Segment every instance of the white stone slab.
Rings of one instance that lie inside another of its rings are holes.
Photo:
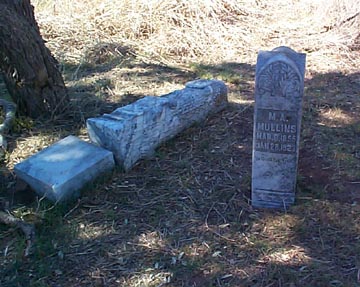
[[[43,150],[20,163],[15,166],[14,170],[17,176],[29,184],[40,196],[44,196],[54,202],[63,201],[72,198],[77,198],[80,194],[80,190],[86,183],[90,182],[100,175],[111,170],[114,166],[114,161],[113,154],[109,151],[81,140],[74,136],[68,136],[51,146]]]

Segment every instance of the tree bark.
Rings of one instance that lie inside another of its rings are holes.
[[[34,118],[47,114],[53,116],[61,113],[66,109],[69,99],[63,79],[58,67],[58,63],[44,43],[34,16],[34,10],[29,0],[0,0],[0,70],[2,70],[5,76],[5,81],[10,94],[18,108],[19,112]]]

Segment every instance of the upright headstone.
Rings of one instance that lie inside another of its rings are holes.
[[[280,47],[270,51],[260,51],[257,60],[255,86],[255,102],[252,170],[252,203],[254,207],[277,208],[285,208],[294,203],[298,162],[303,90],[304,90],[305,54],[298,53],[287,47]]]

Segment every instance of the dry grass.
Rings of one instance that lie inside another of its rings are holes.
[[[107,42],[134,47],[138,54],[160,60],[170,57],[176,57],[177,60],[206,58],[216,60],[225,59],[227,54],[235,47],[236,43],[241,44],[243,48],[247,47],[249,38],[245,29],[240,28],[241,19],[251,12],[242,9],[247,6],[241,1],[198,1],[194,2],[182,1],[163,1],[153,0],[151,1],[84,1],[75,4],[71,1],[65,1],[43,6],[34,2],[35,6],[39,8],[37,13],[45,38],[54,39],[61,48],[71,45],[70,54],[78,60],[82,57],[87,49],[99,43]]]
[[[55,123],[41,123],[19,118],[9,143],[11,152],[7,155],[6,166],[11,171],[13,164],[70,133],[86,139],[85,119],[124,105],[148,94],[160,95],[181,87],[186,82],[199,77],[223,79],[228,86],[230,105],[221,113],[190,129],[158,148],[154,157],[140,162],[128,174],[115,170],[112,176],[84,189],[80,200],[67,206],[49,206],[45,201],[31,202],[20,214],[41,213],[41,223],[37,225],[37,241],[32,258],[22,259],[23,239],[13,230],[0,225],[0,285],[5,286],[240,286],[268,287],[273,286],[357,286],[360,282],[360,220],[360,120],[360,87],[358,38],[359,32],[359,16],[349,19],[357,13],[358,1],[312,1],[308,0],[178,1],[33,1],[40,26],[49,47],[61,62],[65,79],[73,100],[69,113]],[[252,209],[250,205],[253,99],[256,55],[259,49],[268,50],[280,45],[288,45],[298,51],[307,52],[307,64],[296,205],[285,213]]]
[[[271,49],[280,45],[287,45],[296,49],[316,53],[315,57],[309,57],[314,62],[321,55],[326,55],[331,68],[342,65],[334,54],[350,52],[347,47],[355,44],[355,40],[359,35],[359,27],[358,4],[356,0],[346,1],[311,1],[307,0],[279,1],[230,0],[216,1],[162,1],[158,0],[144,1],[83,1],[74,3],[73,1],[34,1],[37,16],[42,32],[53,52],[62,60],[79,62],[83,61],[87,51],[100,43],[117,43],[120,47],[129,46],[136,50],[137,55],[167,63],[197,61],[195,62],[214,63],[224,61],[254,61],[258,49]]]

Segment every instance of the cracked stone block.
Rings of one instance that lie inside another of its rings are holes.
[[[100,146],[113,152],[117,163],[126,170],[130,170],[138,160],[152,155],[157,147],[162,143],[176,135],[193,124],[202,121],[210,114],[216,113],[224,108],[228,104],[227,95],[227,87],[222,81],[214,80],[196,80],[186,84],[184,89],[176,91],[160,97],[148,96],[141,99],[129,105],[117,109],[110,114],[106,114],[97,118],[91,118],[87,120],[87,128],[91,141]]]
[[[36,193],[54,202],[64,201],[68,199],[76,198],[80,196],[80,189],[86,184],[93,181],[101,174],[111,171],[114,166],[114,161],[113,154],[109,151],[95,145],[85,142],[74,136],[68,136],[49,147],[30,157],[22,162],[15,165],[14,170],[17,176],[29,184]]]

